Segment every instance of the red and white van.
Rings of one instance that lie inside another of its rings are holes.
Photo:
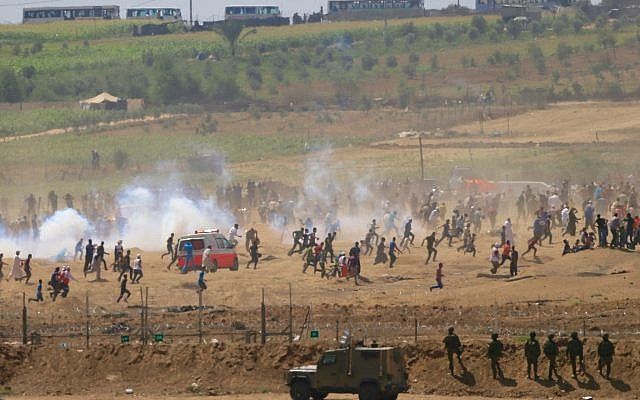
[[[208,246],[212,246],[210,255],[211,261],[211,270],[214,271],[220,268],[227,268],[233,271],[237,271],[239,266],[238,257],[232,244],[217,229],[209,230],[197,231],[193,234],[183,236],[178,239],[178,267],[183,268],[186,261],[186,253],[184,249],[185,243],[190,242],[192,246],[192,250],[193,259],[190,264],[195,269],[200,269],[202,265],[202,259],[204,251]]]

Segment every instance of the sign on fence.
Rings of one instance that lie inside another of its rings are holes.
[[[128,344],[130,341],[130,337],[127,335],[121,335],[121,343],[124,344]]]
[[[310,331],[310,338],[314,339],[318,339],[319,337],[319,330],[315,329]]]
[[[164,335],[160,333],[161,334],[154,334],[154,340],[156,343],[160,343],[164,341]]]

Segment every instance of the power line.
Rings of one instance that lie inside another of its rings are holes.
[[[64,1],[69,1],[67,0],[41,0],[37,1],[34,1],[18,3],[2,4],[0,4],[0,7],[13,7],[20,6],[33,5],[49,3],[58,3]]]

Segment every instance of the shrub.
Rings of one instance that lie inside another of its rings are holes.
[[[361,60],[362,68],[367,71],[369,71],[378,63],[378,59],[369,54],[365,54],[362,58]]]
[[[114,152],[113,156],[113,160],[115,168],[120,171],[121,170],[127,166],[129,160],[129,156],[128,153],[123,150],[119,149],[118,149]]]
[[[387,67],[392,68],[393,68],[397,67],[398,63],[396,57],[392,55],[386,58],[386,63]]]
[[[411,53],[408,58],[408,62],[411,64],[418,64],[420,59],[419,55],[414,53]]]

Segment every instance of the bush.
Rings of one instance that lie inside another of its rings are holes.
[[[402,80],[398,85],[397,92],[398,90],[398,106],[403,109],[408,107],[411,102],[413,97],[413,93],[410,87]]]
[[[43,43],[40,41],[34,42],[31,48],[31,52],[32,54],[36,54],[42,51],[43,49]]]
[[[530,29],[533,36],[533,37],[538,38],[542,37],[544,32],[544,28],[542,24],[537,21],[531,22]]]
[[[311,63],[311,59],[310,55],[306,52],[304,52],[304,51],[300,53],[299,58],[300,63],[304,65],[310,65]]]
[[[397,67],[398,63],[396,57],[392,55],[386,58],[386,66],[390,68],[394,68]]]
[[[408,78],[413,78],[416,76],[417,70],[415,64],[408,64],[403,67],[403,71]]]
[[[419,55],[414,53],[411,53],[408,58],[408,62],[411,64],[418,64],[420,59]]]
[[[480,34],[484,34],[487,30],[488,29],[488,25],[485,18],[484,17],[479,15],[475,15],[471,20],[471,24]]]
[[[372,70],[374,66],[378,63],[378,59],[369,54],[365,54],[362,58],[361,60],[362,68],[367,71],[368,71]]]
[[[249,56],[249,64],[254,67],[259,67],[261,64],[261,59],[259,55],[259,54],[254,53]]]
[[[430,63],[432,72],[433,71],[438,71],[439,69],[439,63],[438,58],[436,54],[433,54],[431,57]]]

